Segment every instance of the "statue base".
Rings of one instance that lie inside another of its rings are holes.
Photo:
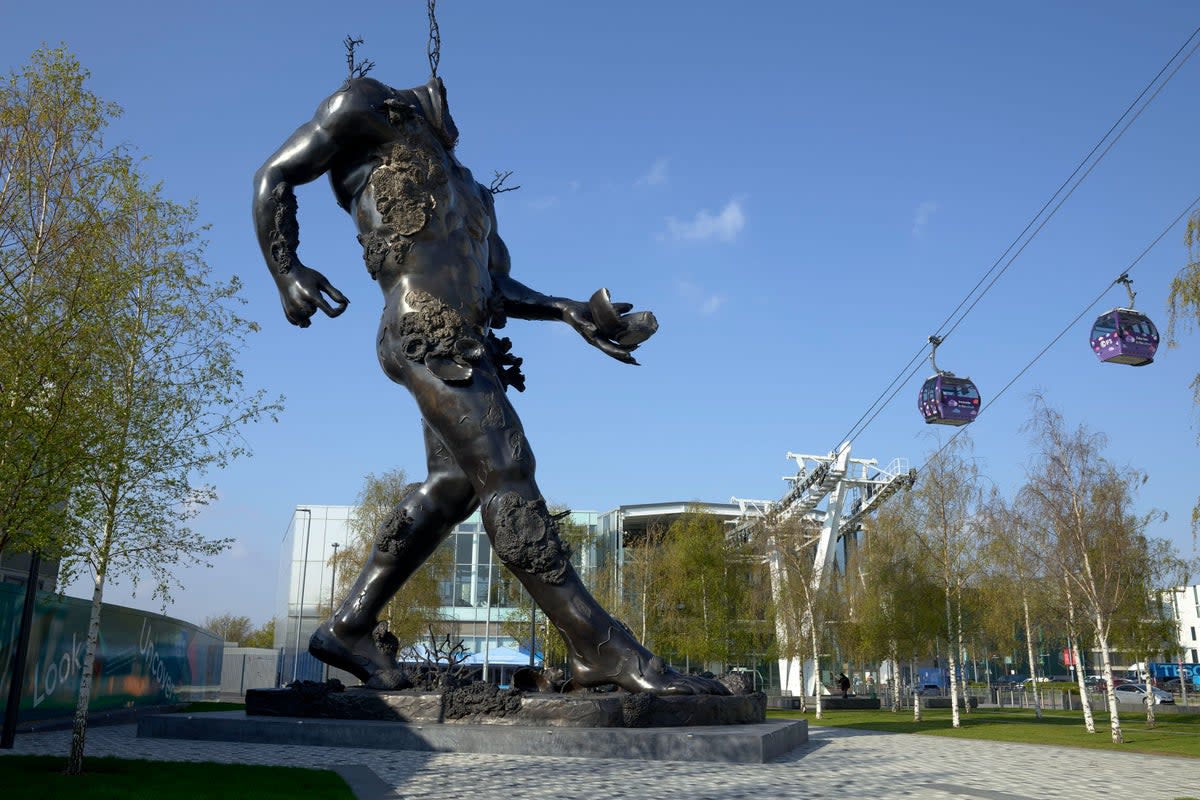
[[[581,728],[623,728],[705,726],[754,724],[765,722],[766,698],[762,693],[729,695],[657,696],[624,692],[555,694],[500,691],[487,684],[476,684],[440,692],[384,691],[358,687],[345,690],[251,689],[246,694],[246,716],[368,720],[413,723],[568,727]]]
[[[239,711],[206,713],[146,715],[139,722],[137,736],[176,739],[420,751],[532,756],[761,764],[775,760],[808,742],[808,725],[806,720],[780,720],[742,725],[633,728],[594,728],[491,724],[449,724],[399,723],[390,721],[251,716]]]

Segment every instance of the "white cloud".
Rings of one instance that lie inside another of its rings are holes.
[[[647,173],[638,178],[635,185],[642,186],[657,186],[665,184],[668,179],[667,167],[669,161],[665,158],[658,158],[653,164]]]
[[[701,241],[716,240],[731,243],[744,228],[746,219],[740,200],[736,199],[731,200],[715,215],[706,209],[698,211],[691,221],[680,221],[673,217],[667,218],[667,233],[672,238],[683,241]]]
[[[939,207],[937,203],[932,201],[925,201],[920,203],[915,212],[912,233],[914,237],[921,238],[932,217]]]
[[[724,304],[726,299],[724,295],[709,292],[705,289],[687,280],[680,280],[677,285],[680,293],[690,304],[694,305],[701,314],[708,315],[716,313]]]
[[[535,198],[529,202],[529,207],[535,210],[541,211],[556,207],[559,203],[559,197],[554,195]]]

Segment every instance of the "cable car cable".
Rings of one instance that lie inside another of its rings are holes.
[[[1198,196],[1154,238],[1118,277],[1111,282],[1055,336],[1011,379],[980,409],[980,414],[998,400],[1035,364],[1082,319],[1084,319],[1114,286],[1121,282],[1121,277],[1127,277],[1129,272],[1136,267],[1149,252],[1182,220],[1200,204],[1200,196]],[[926,464],[936,459],[954,440],[964,430],[960,428],[936,451],[926,460]],[[917,469],[918,473],[924,469],[923,465]]]
[[[1177,65],[1115,137],[1041,223],[1037,224],[1039,219],[1104,144],[1118,127],[1200,33],[1198,26],[1100,139],[1027,224],[1021,232],[997,259],[938,328],[936,334],[944,338],[953,332],[1014,261],[1127,131],[1196,51],[1200,47],[1200,43],[1193,45],[1191,50]],[[862,433],[919,369],[919,364],[925,357],[927,342],[917,351],[838,442],[848,441]],[[951,327],[943,333],[944,329],[1010,252],[1036,224],[1036,228],[1000,272]]]
[[[1018,243],[1065,188],[1088,162],[1121,123],[1146,95],[1179,56],[1200,33],[1199,26],[1171,57],[1087,154],[1032,218],[1022,231],[996,260],[959,304],[943,322],[935,332],[940,335],[943,329],[1011,250]],[[1076,188],[1122,136],[1128,128],[1155,98],[1200,46],[1199,42],[1180,62],[1118,135],[1100,155],[1076,185]],[[1060,201],[1050,216],[1062,205]],[[1030,238],[1038,234],[1036,229]]]
[[[1098,158],[1094,161],[1026,240],[1000,271],[967,308],[959,318],[942,336],[948,336],[956,328],[1021,254],[1028,245],[1052,218],[1112,148],[1123,136],[1149,105],[1186,62],[1200,47],[1199,42],[1176,67],[1168,77],[1125,125],[1117,135],[1105,148]]]

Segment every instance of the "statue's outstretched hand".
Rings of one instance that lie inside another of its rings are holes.
[[[289,272],[281,277],[278,284],[285,315],[289,322],[303,328],[310,326],[312,317],[318,308],[331,318],[336,317],[346,310],[349,300],[330,283],[320,272],[298,264],[293,264]],[[323,295],[327,295],[337,306],[332,306]]]
[[[612,303],[607,289],[599,289],[587,303],[572,302],[564,309],[563,319],[575,329],[587,342],[613,358],[628,364],[639,364],[631,353],[657,330],[657,322],[652,312],[644,311],[631,314],[632,303]]]

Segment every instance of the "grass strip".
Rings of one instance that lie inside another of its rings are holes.
[[[85,797],[89,800],[221,800],[237,797],[252,797],[256,800],[297,800],[301,798],[317,798],[333,800],[354,800],[354,794],[342,778],[332,771],[302,768],[198,762],[166,762],[97,757],[85,757],[83,774],[75,776],[66,775],[67,756],[0,756],[0,794],[7,800],[48,800],[52,798]]]
[[[1200,758],[1200,713],[1160,713],[1155,728],[1147,728],[1144,714],[1133,713],[1121,716],[1124,744],[1114,744],[1111,740],[1108,713],[1095,713],[1096,734],[1086,733],[1080,711],[1044,711],[1042,720],[1038,721],[1032,709],[998,709],[984,708],[960,715],[961,728],[952,728],[950,709],[922,709],[922,722],[913,722],[911,710],[894,713],[884,710],[824,710],[822,720],[816,720],[811,712],[771,710],[767,716],[794,719],[806,719],[812,725],[900,733],[911,733],[967,739],[1077,747],[1122,752],[1131,752]]]

